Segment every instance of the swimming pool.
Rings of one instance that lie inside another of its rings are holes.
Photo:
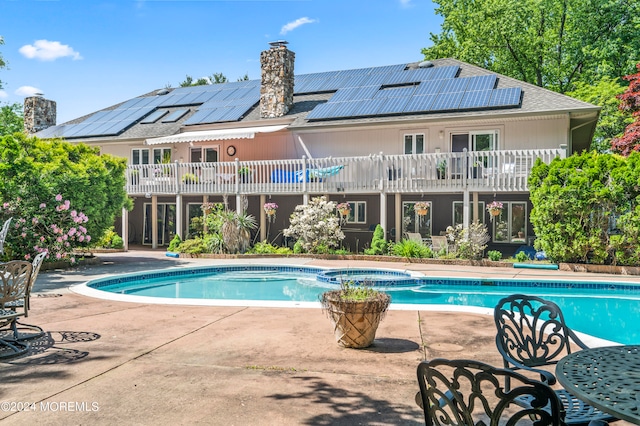
[[[86,286],[89,290],[88,295],[103,297],[106,291],[116,299],[143,302],[156,301],[162,303],[215,304],[250,306],[266,305],[275,306],[318,306],[318,295],[328,289],[338,287],[341,280],[365,282],[389,292],[392,297],[392,308],[419,309],[418,305],[432,306],[437,305],[493,308],[502,297],[516,292],[542,296],[555,302],[561,307],[569,325],[577,331],[611,341],[627,344],[640,344],[640,285],[628,283],[535,280],[425,277],[421,274],[385,269],[330,269],[302,266],[233,265],[224,266],[183,268],[122,275],[90,281]]]

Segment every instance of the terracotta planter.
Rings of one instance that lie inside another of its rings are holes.
[[[429,209],[416,209],[416,213],[420,216],[425,216],[427,214],[428,210]]]
[[[498,210],[496,209],[494,210],[490,210],[489,212],[492,216],[496,217],[500,215],[501,211],[502,210]]]
[[[350,212],[350,210],[346,209],[342,210],[340,210],[340,214],[343,216],[348,216]]]
[[[378,326],[385,314],[391,300],[391,298],[388,294],[381,292],[374,298],[362,301],[356,301],[344,300],[340,298],[341,290],[335,290],[323,293],[321,300],[323,307],[334,327],[334,333],[337,343],[341,346],[349,348],[364,348],[368,347],[373,343]]]

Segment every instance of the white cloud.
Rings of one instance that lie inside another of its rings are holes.
[[[400,4],[403,8],[408,8],[412,6],[412,0],[399,0]]]
[[[33,45],[26,45],[21,47],[19,51],[22,55],[30,59],[36,59],[44,61],[52,61],[62,57],[70,57],[74,60],[82,59],[81,55],[68,45],[64,45],[57,41],[40,40],[36,40]]]
[[[291,22],[290,22],[284,25],[281,29],[280,34],[283,35],[301,26],[302,25],[317,22],[317,20],[308,18],[309,17],[303,17]]]
[[[42,93],[42,90],[35,87],[29,86],[20,86],[15,92],[16,95],[21,96],[27,97],[29,96],[33,96],[39,93]]]
[[[8,96],[8,95],[5,91],[1,90],[0,91],[0,99],[5,98],[9,97]]]

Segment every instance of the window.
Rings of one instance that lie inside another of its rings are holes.
[[[153,164],[167,164],[171,162],[171,158],[172,148],[154,148],[152,152],[147,148],[133,148],[132,151],[132,155],[131,164],[136,165],[143,165],[150,164],[150,159],[153,158]],[[150,157],[151,153],[153,157]]]
[[[144,148],[140,149],[137,148],[132,150],[132,155],[131,164],[136,165],[140,165],[149,164],[149,150],[148,148]]]
[[[463,224],[463,201],[453,201],[453,218],[452,223],[454,227],[459,224]],[[478,202],[478,218],[480,223],[485,223],[485,202]],[[471,223],[473,220],[473,214],[471,210],[469,215]],[[470,208],[473,209],[472,205]]]
[[[514,244],[526,242],[526,229],[527,219],[526,202],[503,202],[503,208],[499,215],[493,217],[493,242],[513,243]]]
[[[157,233],[157,241],[158,245],[168,245],[175,234],[176,204],[157,203],[157,222],[158,226]],[[152,203],[144,203],[144,213],[143,244],[152,244]]]
[[[405,134],[404,137],[404,154],[419,154],[424,153],[424,134]]]
[[[366,202],[362,201],[349,201],[348,203],[351,208],[349,215],[347,217],[347,223],[352,223],[357,224],[366,223]]]
[[[212,147],[192,147],[190,150],[190,160],[192,163],[207,162],[218,162],[218,154],[219,146],[214,146]]]
[[[419,215],[415,208],[416,201],[408,201],[402,203],[403,209],[402,227],[403,237],[407,232],[412,233],[419,233],[424,238],[429,238],[432,234],[432,203],[428,201],[429,208],[425,215]]]

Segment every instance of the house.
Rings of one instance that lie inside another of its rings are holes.
[[[535,237],[529,221],[530,208],[527,179],[536,159],[546,162],[589,148],[600,108],[454,59],[441,59],[387,66],[294,75],[295,54],[280,40],[261,53],[262,79],[201,86],[160,89],[66,123],[55,126],[55,103],[38,97],[25,99],[25,127],[41,138],[58,137],[99,147],[102,152],[128,158],[126,191],[135,201],[134,210],[123,214],[117,225],[126,242],[148,244],[154,247],[168,244],[174,232],[186,237],[191,218],[201,215],[201,205],[206,202],[224,202],[230,209],[245,210],[259,219],[258,239],[287,244],[281,232],[295,206],[318,194],[336,201],[349,203],[352,209],[345,218],[345,247],[360,251],[369,244],[375,224],[381,224],[391,240],[398,240],[408,233],[419,233],[424,238],[442,234],[448,226],[478,220],[488,225],[492,238],[490,247],[508,253]],[[490,216],[485,207],[494,200],[504,204],[499,216]],[[268,201],[279,204],[274,220],[261,207]],[[425,201],[430,208],[419,213],[413,207],[417,201]]]

